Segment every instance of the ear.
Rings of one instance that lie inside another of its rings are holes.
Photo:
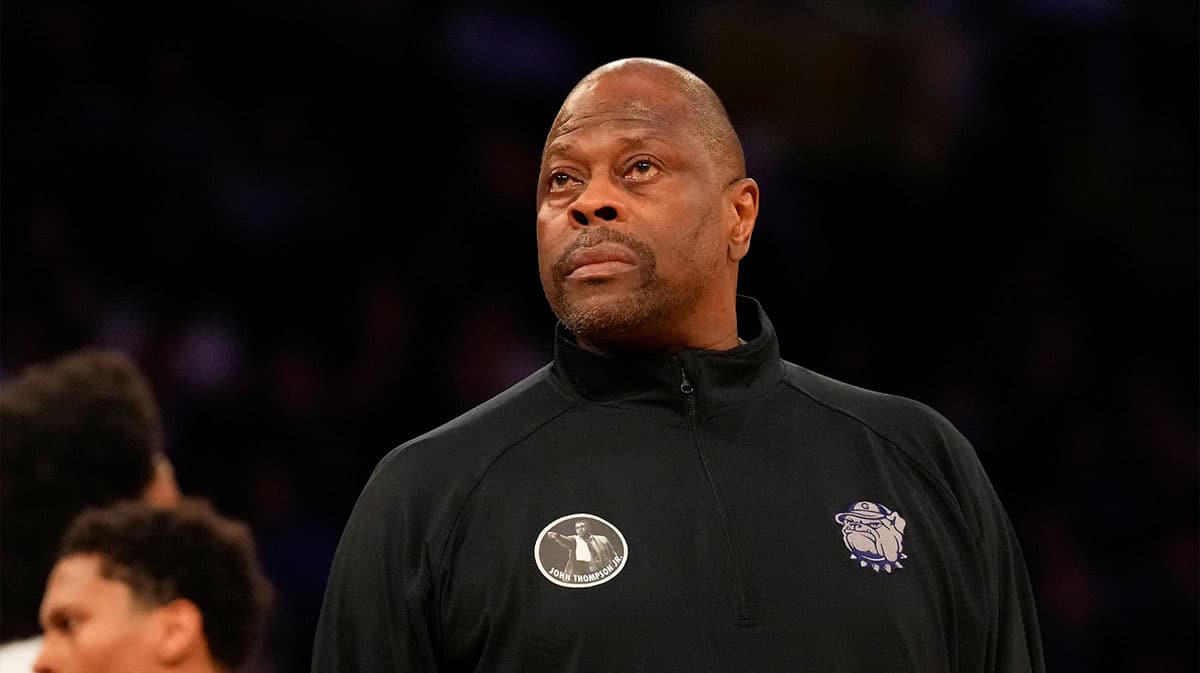
[[[756,221],[759,205],[759,190],[756,182],[752,179],[744,178],[733,183],[729,188],[729,195],[735,218],[728,240],[728,256],[731,262],[738,262],[748,253],[751,237]]]
[[[203,616],[197,605],[190,600],[180,598],[157,608],[155,618],[157,622],[155,652],[160,662],[170,666],[177,665],[201,654],[208,648],[203,629]]]
[[[181,497],[181,493],[175,478],[172,464],[165,455],[160,455],[155,459],[154,474],[150,482],[143,491],[143,499],[152,506],[157,508],[168,509],[175,507]]]

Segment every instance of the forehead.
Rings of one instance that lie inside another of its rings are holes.
[[[131,594],[128,586],[121,582],[104,577],[101,572],[102,558],[97,554],[80,554],[66,557],[57,563],[51,573],[41,607],[41,615],[43,619],[56,610],[69,609],[86,609],[97,612],[105,611],[130,612],[132,605]]]
[[[692,145],[696,141],[688,101],[679,89],[659,79],[627,74],[610,74],[582,84],[571,94],[563,105],[547,138],[545,154],[567,148],[574,148],[577,142],[595,132],[619,134],[627,138],[653,138],[681,145]]]

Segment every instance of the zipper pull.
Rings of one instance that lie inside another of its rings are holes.
[[[682,362],[677,359],[681,375],[681,382],[679,388],[687,403],[687,411],[689,416],[694,422],[696,418],[696,399],[693,394],[696,390],[688,377]]]
[[[685,395],[691,395],[694,391],[694,387],[689,380],[685,371],[682,366],[680,366],[682,379],[680,387],[680,391]]]

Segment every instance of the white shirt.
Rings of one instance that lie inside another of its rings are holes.
[[[10,642],[0,646],[0,673],[32,673],[34,663],[40,651],[43,638],[39,635],[28,639]]]

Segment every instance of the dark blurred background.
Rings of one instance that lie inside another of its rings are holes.
[[[537,281],[533,196],[542,141],[562,98],[583,74],[607,60],[633,55],[666,58],[696,71],[721,94],[746,145],[749,168],[762,187],[762,211],[741,284],[773,316],[788,360],[859,385],[920,399],[944,413],[972,440],[1011,514],[1034,580],[1051,671],[1195,672],[1198,658],[1198,296],[1197,5],[1138,7],[1115,0],[606,4],[600,5],[454,3],[440,8],[389,0],[123,3],[13,0],[3,6],[0,376],[87,344],[123,349],[148,370],[162,401],[171,455],[183,489],[251,522],[281,600],[256,671],[305,671],[327,570],[344,521],[373,466],[389,449],[486,399],[548,361],[554,321]]]

